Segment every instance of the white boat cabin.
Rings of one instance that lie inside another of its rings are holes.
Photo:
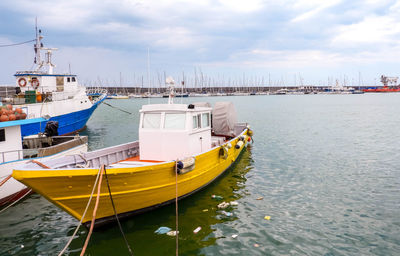
[[[68,74],[49,74],[45,72],[39,71],[20,71],[15,74],[16,80],[16,86],[20,88],[21,92],[24,93],[27,91],[36,91],[41,93],[54,92],[63,92],[76,91],[78,87],[78,83],[76,75]]]
[[[139,128],[140,156],[140,160],[167,161],[181,159],[192,156],[211,149],[211,114],[212,108],[208,107],[202,107],[184,104],[153,104],[149,105],[143,105],[140,111],[140,124]]]
[[[16,125],[8,126],[2,125],[0,128],[0,163],[17,160],[21,158],[22,154],[22,141],[21,134],[20,125]]]

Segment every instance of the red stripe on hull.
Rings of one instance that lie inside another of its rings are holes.
[[[26,194],[29,190],[29,188],[26,188],[18,192],[8,196],[0,199],[0,207],[5,206],[5,205],[13,202],[19,199]]]

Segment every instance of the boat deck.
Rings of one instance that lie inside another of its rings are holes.
[[[141,160],[138,154],[137,156],[131,157],[126,159],[110,165],[110,167],[119,168],[129,167],[133,167],[148,166],[157,164],[162,162],[164,161],[145,160]]]

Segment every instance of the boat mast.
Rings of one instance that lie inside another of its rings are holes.
[[[43,37],[41,35],[41,30],[37,28],[37,18],[36,16],[35,22],[35,26],[36,42],[34,45],[35,56],[34,60],[34,64],[38,65],[37,66],[36,71],[39,71],[42,66],[43,66],[43,61],[42,63],[41,58],[40,51],[42,46],[41,39],[43,39]]]
[[[34,62],[37,66],[35,71],[40,71],[40,70],[43,66],[45,63],[49,67],[48,70],[48,74],[53,74],[53,68],[57,66],[51,62],[52,52],[53,51],[58,49],[56,48],[45,48],[43,47],[43,43],[40,41],[44,38],[41,34],[41,29],[37,29],[37,17],[35,20],[35,26],[36,42],[34,46],[35,55]],[[41,56],[40,51],[42,50],[46,50],[46,63],[45,62],[41,60]]]

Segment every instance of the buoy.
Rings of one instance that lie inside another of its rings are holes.
[[[6,105],[7,109],[11,110],[12,109],[12,105],[10,104],[8,104]]]
[[[21,115],[21,119],[26,119],[27,116],[26,113],[22,113]]]
[[[24,113],[23,112],[21,108],[16,108],[16,112],[20,114]]]
[[[265,216],[264,219],[266,220],[270,220],[271,217],[269,216]]]
[[[243,141],[240,140],[240,142],[239,140],[235,146],[236,149],[242,148],[240,147],[243,145]]]

